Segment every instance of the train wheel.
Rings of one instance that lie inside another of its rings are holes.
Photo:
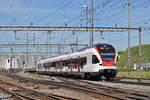
[[[102,75],[101,78],[102,81],[105,81],[106,79],[106,77]]]
[[[107,81],[112,81],[114,79],[111,77],[106,78]]]
[[[89,73],[85,73],[84,78],[87,80],[91,79],[90,78],[90,74]]]

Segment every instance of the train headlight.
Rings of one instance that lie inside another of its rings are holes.
[[[101,64],[98,65],[103,66],[104,66],[102,62]]]

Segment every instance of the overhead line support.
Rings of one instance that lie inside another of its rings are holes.
[[[141,71],[142,66],[141,68],[142,58],[142,53],[141,40],[141,30],[142,32],[141,27],[139,27],[139,67]]]
[[[131,28],[117,27],[118,28],[112,27],[91,27],[93,28],[89,27],[54,27],[40,26],[0,26],[0,31],[82,31],[86,32],[93,31],[97,32],[101,31],[114,32],[122,32],[130,30],[137,30],[140,28]],[[145,29],[146,31],[146,28]]]
[[[131,65],[130,56],[130,30],[128,30],[128,75],[130,70]],[[128,0],[128,28],[130,28],[130,8],[131,4],[130,0]]]

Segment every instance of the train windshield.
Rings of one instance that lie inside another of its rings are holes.
[[[103,61],[114,61],[115,55],[115,49],[110,45],[105,45],[101,46],[98,46],[98,49],[100,53],[101,57]]]

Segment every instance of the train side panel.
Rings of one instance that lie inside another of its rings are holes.
[[[117,60],[117,53],[115,49],[110,45],[104,44],[99,44],[88,48],[71,53],[70,54],[66,54],[43,60],[39,61],[37,65],[37,71],[40,71],[48,73],[68,75],[78,75],[86,77],[92,76],[93,78],[95,77],[99,77],[104,76],[107,78],[112,78],[116,76],[117,70],[116,64]],[[113,60],[110,60],[111,59]]]

